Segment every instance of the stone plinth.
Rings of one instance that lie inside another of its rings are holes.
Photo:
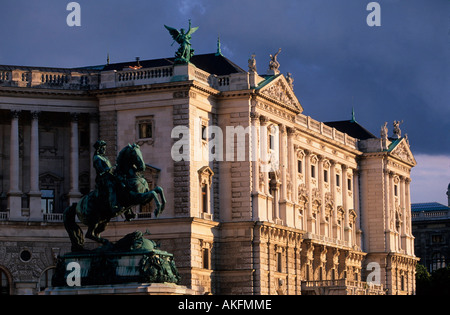
[[[41,295],[192,295],[195,293],[186,287],[170,283],[154,283],[150,284],[132,283],[127,284],[107,285],[86,286],[80,287],[58,287],[46,289]]]
[[[69,253],[58,257],[58,261],[54,275],[52,279],[52,286],[56,288],[71,288],[75,286],[80,290],[94,286],[100,286],[103,288],[110,288],[115,285],[125,285],[139,283],[179,284],[180,277],[174,262],[172,254],[158,249],[155,242],[144,238],[142,232],[137,231],[126,236],[115,244],[110,243],[95,250]]]

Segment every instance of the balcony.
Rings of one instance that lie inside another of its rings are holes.
[[[376,285],[361,281],[355,281],[344,279],[340,279],[338,280],[332,280],[310,281],[303,281],[301,286],[303,295],[385,295],[386,293],[382,285]]]
[[[321,244],[333,247],[350,248],[356,251],[361,251],[360,247],[356,245],[352,245],[349,241],[342,240],[334,238],[326,237],[328,236],[314,234],[310,232],[308,232],[303,235],[303,239],[307,240],[311,240]]]

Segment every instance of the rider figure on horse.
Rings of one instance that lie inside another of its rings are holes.
[[[117,197],[116,186],[117,180],[113,173],[113,168],[109,160],[105,155],[106,149],[106,142],[102,140],[98,140],[94,145],[95,151],[93,162],[93,166],[96,171],[97,175],[95,180],[96,184],[96,188],[98,192],[98,198],[107,202],[107,205],[111,212],[112,217],[117,213],[123,210],[123,207],[118,202]]]

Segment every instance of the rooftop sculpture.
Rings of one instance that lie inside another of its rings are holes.
[[[185,64],[189,63],[194,54],[194,50],[191,47],[190,39],[191,41],[191,35],[197,31],[199,27],[191,28],[191,20],[189,20],[189,28],[186,32],[183,28],[179,30],[168,26],[164,25],[167,30],[168,30],[174,41],[181,45],[177,52],[175,56],[175,64]]]

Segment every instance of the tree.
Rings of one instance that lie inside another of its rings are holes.
[[[425,266],[421,264],[417,264],[416,267],[416,294],[419,295],[426,295],[431,294],[431,275],[427,270]]]

